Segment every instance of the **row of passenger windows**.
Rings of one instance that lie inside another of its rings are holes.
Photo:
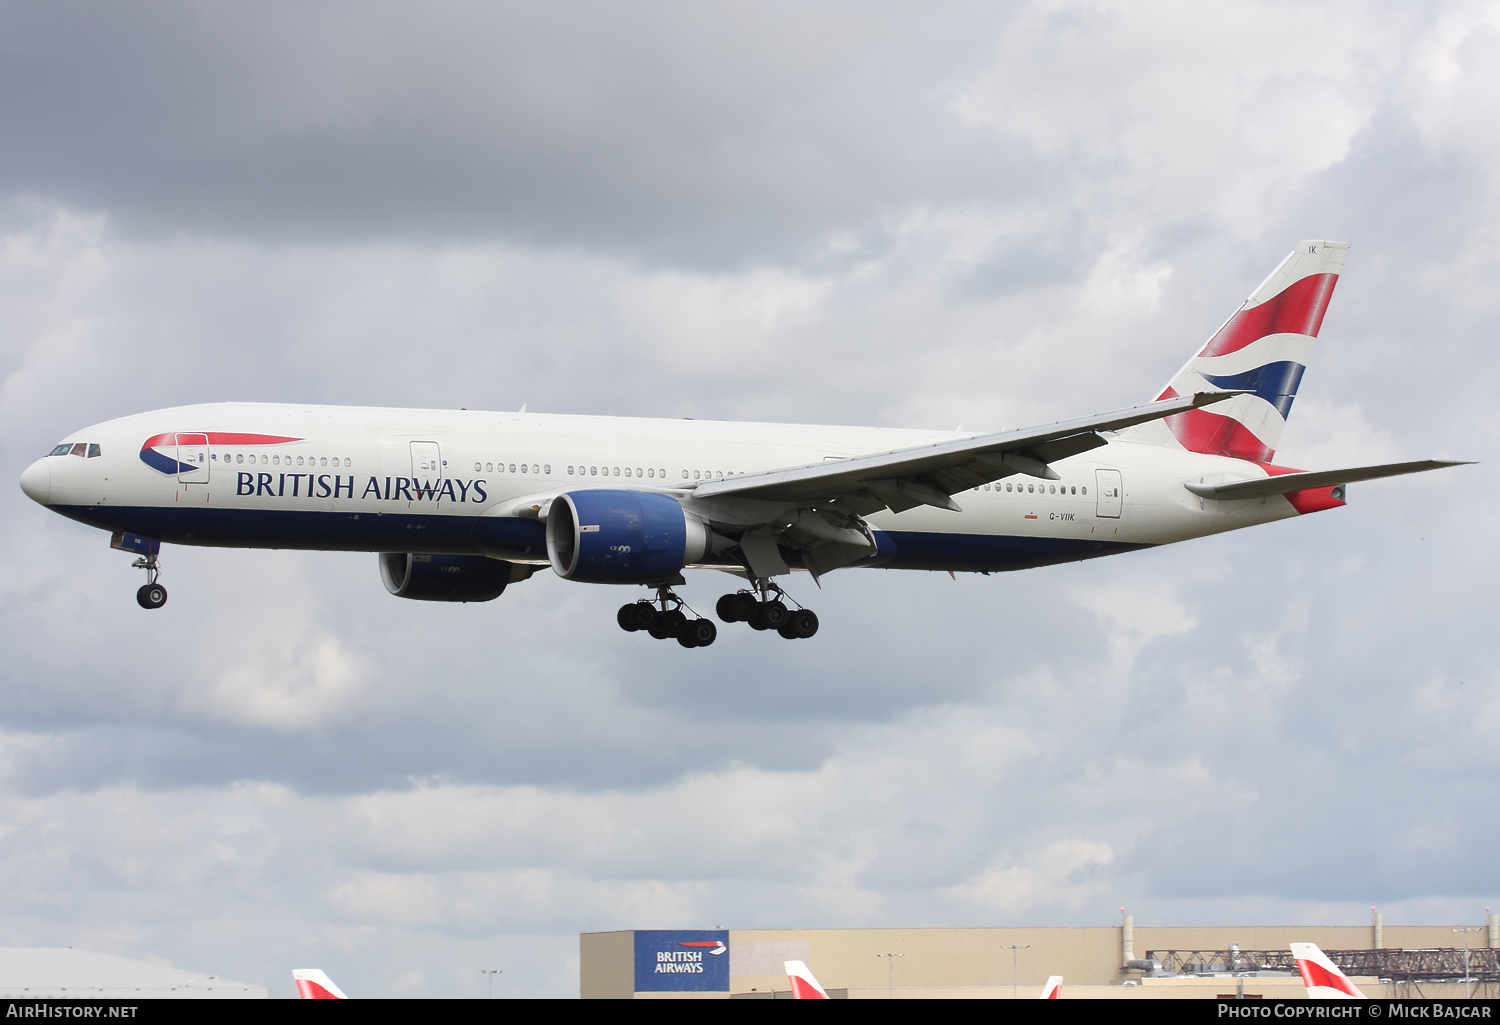
[[[586,465],[568,465],[565,472],[569,476],[605,476],[667,480],[669,474],[665,468],[653,468]],[[501,463],[475,462],[474,467],[475,472],[496,472],[518,474],[551,474],[552,470],[550,464]],[[692,470],[682,469],[681,479],[704,480],[721,479],[726,476],[735,476],[733,472],[705,470]]]
[[[102,456],[100,445],[88,443],[77,443],[69,444],[65,443],[57,445],[48,455],[51,456],[72,455],[82,457],[92,458]]]
[[[1017,483],[1013,484],[1008,482],[1004,486],[1004,491],[1011,492],[1014,488],[1016,492],[1031,493],[1057,494],[1060,490],[1062,494],[1087,495],[1087,488],[1074,486],[1058,485],[1028,483],[1024,485]],[[993,486],[994,491],[1001,491],[1001,485],[996,482]],[[983,486],[983,490],[991,490],[992,485],[987,484]]]
[[[295,466],[340,466],[349,467],[353,465],[350,458],[305,456],[295,456]],[[290,455],[282,456],[278,454],[269,456],[262,454],[257,458],[260,465],[281,465],[290,466],[294,465],[294,457]],[[225,453],[223,457],[224,464],[257,464],[256,454],[237,453],[232,455]],[[218,454],[214,453],[213,458],[218,459]]]

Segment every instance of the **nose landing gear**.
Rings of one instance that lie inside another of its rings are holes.
[[[132,568],[146,569],[148,576],[148,582],[137,590],[137,602],[142,608],[150,610],[161,608],[167,602],[167,589],[158,583],[159,567],[158,555],[153,553],[139,558],[132,564]]]
[[[716,604],[716,613],[721,620],[728,623],[747,622],[756,631],[774,630],[785,639],[803,639],[812,637],[819,628],[818,616],[811,610],[799,606],[790,611],[783,599],[791,600],[773,581],[755,581],[755,590],[747,590],[722,596]]]
[[[707,647],[717,639],[717,627],[711,620],[694,615],[692,619],[682,610],[693,611],[667,585],[657,587],[658,596],[656,600],[643,600],[622,606],[617,613],[617,622],[624,631],[631,632],[645,631],[654,638],[660,640],[675,638],[683,648]]]

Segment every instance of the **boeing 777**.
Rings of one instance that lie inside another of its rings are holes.
[[[377,552],[384,586],[397,597],[437,601],[489,601],[544,567],[575,583],[648,586],[655,596],[620,607],[618,625],[695,648],[714,643],[715,622],[693,615],[676,592],[686,569],[721,569],[742,576],[745,586],[717,601],[718,618],[797,639],[815,634],[819,618],[789,597],[779,582],[795,569],[817,578],[840,568],[870,568],[993,573],[1102,557],[1340,507],[1349,483],[1458,465],[1436,460],[1307,472],[1274,464],[1273,457],[1349,247],[1317,240],[1300,243],[1148,404],[1034,427],[983,433],[557,415],[232,403],[187,406],[126,417],[77,431],[22,473],[24,493],[55,512],[110,533],[112,546],[135,554],[148,579],[136,597],[149,610],[167,601],[159,577],[161,544]]]

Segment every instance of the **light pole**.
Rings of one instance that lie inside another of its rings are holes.
[[[1465,938],[1465,973],[1466,999],[1471,999],[1471,978],[1469,954],[1469,933],[1482,931],[1480,927],[1465,927],[1461,928],[1454,928],[1450,931],[1457,933],[1462,932]]]
[[[488,998],[493,999],[493,979],[494,975],[502,973],[504,970],[479,970],[487,976],[488,990]]]
[[[1013,953],[1013,1000],[1018,998],[1018,953],[1020,949],[1029,949],[1029,945],[1011,945],[1004,946],[1000,949],[1011,949]]]
[[[874,955],[880,958],[886,958],[888,963],[888,999],[893,999],[893,972],[894,958],[904,957],[904,953],[887,953]]]

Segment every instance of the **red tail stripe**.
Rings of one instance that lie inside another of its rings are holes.
[[[299,979],[295,981],[301,999],[339,999],[335,995],[316,983],[309,980]]]
[[[1193,452],[1222,455],[1264,463],[1269,462],[1275,452],[1237,420],[1203,410],[1190,410],[1164,418],[1168,428],[1185,449]]]
[[[825,999],[825,996],[804,979],[796,976],[789,977],[795,999]]]
[[[1334,989],[1352,996],[1357,995],[1352,984],[1342,975],[1331,973],[1320,965],[1310,960],[1299,959],[1297,963],[1305,985],[1309,988],[1320,986]]]
[[[1317,336],[1337,280],[1337,274],[1323,273],[1302,278],[1260,305],[1237,313],[1208,343],[1200,353],[1200,357],[1219,356],[1234,352],[1267,335],[1289,333]]]

